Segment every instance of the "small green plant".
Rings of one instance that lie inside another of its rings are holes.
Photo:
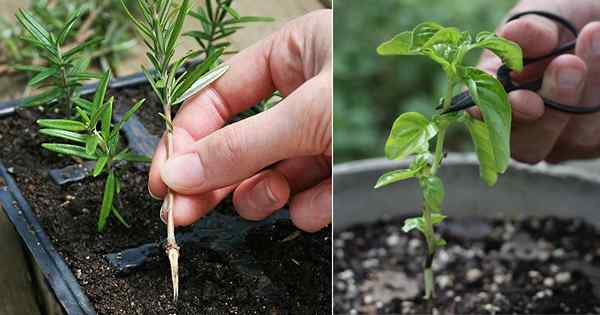
[[[45,65],[35,65],[17,66],[21,70],[35,73],[27,85],[38,87],[47,87],[46,91],[36,96],[25,99],[24,106],[46,105],[58,100],[63,106],[63,113],[67,118],[71,116],[73,98],[77,95],[79,88],[84,80],[99,78],[96,73],[88,72],[89,58],[79,57],[82,51],[99,43],[102,39],[96,38],[85,41],[65,51],[63,45],[71,33],[75,24],[81,15],[81,11],[77,10],[70,15],[60,31],[54,34],[46,30],[38,20],[28,10],[19,10],[16,16],[19,23],[30,34],[21,38],[37,48],[40,55],[45,61]]]
[[[127,162],[150,162],[148,157],[131,153],[128,149],[119,147],[121,137],[120,132],[122,127],[135,112],[140,109],[145,100],[143,99],[134,104],[124,115],[120,121],[113,126],[111,122],[113,114],[113,97],[105,100],[106,93],[111,72],[107,71],[103,75],[92,101],[80,98],[74,98],[75,108],[78,114],[78,120],[64,119],[41,119],[36,122],[41,126],[40,133],[65,140],[68,143],[43,143],[42,147],[48,150],[67,155],[96,161],[92,174],[95,178],[102,174],[107,174],[97,226],[99,233],[103,230],[111,213],[124,225],[129,226],[119,212],[119,203],[120,182],[118,170]]]
[[[219,49],[228,49],[231,44],[227,39],[237,31],[244,28],[245,24],[259,22],[271,22],[275,20],[271,17],[255,16],[241,16],[232,6],[233,0],[205,0],[204,6],[199,6],[196,11],[189,12],[191,16],[198,20],[202,28],[201,30],[195,30],[187,32],[183,34],[194,38],[201,48],[201,52],[207,55]],[[235,51],[225,50],[224,54],[228,54],[235,53]]]
[[[152,72],[142,68],[145,75],[164,108],[160,115],[164,120],[167,132],[166,143],[167,159],[173,155],[172,109],[175,105],[179,104],[221,76],[229,68],[225,66],[218,66],[218,60],[224,49],[218,49],[208,55],[204,61],[192,69],[184,71],[181,75],[177,75],[177,71],[191,58],[198,55],[198,52],[189,52],[180,58],[175,58],[175,49],[181,34],[184,22],[190,10],[190,0],[183,0],[180,5],[176,5],[172,0],[139,0],[138,4],[143,16],[141,20],[136,19],[129,11],[122,0],[123,7],[144,38],[144,42],[149,50],[147,56],[155,68]],[[175,239],[173,215],[173,195],[169,190],[164,205],[167,215],[167,241],[165,247],[171,266],[171,272],[173,287],[173,297],[176,302],[178,295],[178,268],[179,248]]]
[[[393,160],[401,160],[410,155],[415,156],[409,168],[389,172],[380,177],[375,186],[377,188],[410,178],[416,178],[421,186],[424,202],[421,216],[407,219],[402,229],[406,232],[416,229],[423,233],[427,246],[427,257],[424,269],[425,299],[429,300],[434,297],[434,286],[432,264],[436,249],[445,245],[445,241],[435,235],[434,225],[441,223],[446,217],[442,212],[442,204],[445,194],[443,183],[437,173],[442,163],[444,155],[444,137],[449,126],[456,123],[464,124],[470,133],[480,164],[480,176],[485,183],[492,186],[496,183],[498,174],[504,173],[508,166],[510,155],[511,108],[508,102],[507,95],[501,83],[491,75],[474,67],[463,64],[463,58],[470,51],[477,48],[488,49],[501,58],[504,63],[513,70],[519,71],[523,69],[522,52],[518,45],[488,32],[483,32],[474,37],[469,32],[462,32],[453,27],[445,27],[429,21],[418,25],[411,31],[400,33],[378,47],[377,52],[381,55],[420,55],[425,56],[441,65],[448,78],[447,91],[442,101],[441,109],[430,118],[416,112],[403,113],[395,120],[385,146],[386,158]],[[483,121],[472,118],[467,112],[445,113],[450,107],[455,92],[461,87],[466,87],[483,116]],[[435,138],[435,143],[431,146],[429,141]]]

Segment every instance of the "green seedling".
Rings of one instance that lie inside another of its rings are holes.
[[[425,299],[429,300],[434,297],[434,287],[432,263],[437,248],[444,246],[446,242],[435,235],[434,226],[447,218],[442,213],[442,205],[445,195],[444,185],[437,173],[442,163],[444,155],[444,140],[448,127],[454,124],[463,124],[470,133],[480,165],[480,176],[485,183],[492,186],[496,183],[498,174],[504,173],[508,167],[510,155],[511,108],[508,102],[507,95],[501,83],[491,75],[481,70],[463,63],[464,56],[469,52],[478,48],[488,49],[502,59],[507,66],[516,71],[521,71],[523,67],[521,47],[514,43],[488,32],[482,32],[474,36],[467,32],[462,32],[453,27],[445,27],[429,21],[418,25],[411,31],[402,32],[378,47],[377,52],[381,55],[418,55],[425,56],[441,65],[447,76],[448,81],[446,94],[442,100],[442,108],[430,118],[416,112],[403,113],[395,120],[385,146],[385,156],[391,160],[401,160],[412,155],[414,159],[409,168],[389,172],[380,177],[375,186],[379,188],[405,179],[417,178],[422,191],[424,203],[421,216],[405,220],[403,229],[406,233],[416,228],[424,235],[427,245],[427,257],[424,269]],[[444,113],[450,106],[456,90],[466,87],[482,114],[483,121],[473,118],[466,112]]]
[[[195,30],[187,32],[184,34],[193,38],[201,48],[203,54],[208,55],[219,49],[225,49],[224,54],[230,54],[236,52],[228,49],[232,44],[226,39],[239,30],[244,28],[246,24],[260,22],[271,22],[275,20],[271,17],[255,16],[241,16],[232,6],[233,0],[205,0],[204,6],[199,6],[196,11],[189,12],[191,16],[198,20],[202,30]]]
[[[190,52],[179,58],[175,59],[175,49],[180,37],[184,22],[190,10],[190,0],[183,0],[180,5],[176,5],[173,0],[139,0],[138,4],[143,17],[139,20],[132,15],[122,1],[123,7],[143,37],[148,50],[147,56],[154,67],[154,71],[142,69],[163,107],[162,117],[167,131],[166,135],[167,159],[173,155],[172,108],[197,92],[207,86],[226,72],[228,66],[218,66],[218,60],[224,49],[218,49],[208,55],[204,61],[191,69],[184,71],[181,75],[177,75],[177,71],[191,58],[198,55],[198,52]],[[175,237],[173,215],[173,194],[169,191],[163,206],[167,216],[167,240],[165,248],[171,265],[171,271],[174,302],[178,296],[178,267],[179,249]]]
[[[129,226],[119,212],[119,200],[118,196],[120,189],[119,169],[130,162],[150,162],[148,157],[131,153],[127,148],[121,149],[119,145],[121,138],[120,132],[123,126],[134,113],[139,110],[145,100],[143,99],[134,104],[124,115],[120,121],[113,126],[112,122],[113,110],[113,98],[105,99],[107,89],[110,76],[110,72],[106,71],[103,75],[92,101],[79,98],[74,99],[75,109],[78,114],[78,120],[64,119],[41,119],[36,122],[41,126],[40,133],[65,140],[67,142],[53,143],[43,143],[42,148],[62,154],[96,161],[92,174],[95,177],[103,174],[107,174],[97,226],[98,231],[102,232],[110,215],[114,215],[123,225]]]
[[[46,105],[58,100],[63,106],[63,114],[67,117],[71,116],[73,98],[76,96],[83,81],[98,78],[98,74],[86,71],[89,64],[89,58],[80,57],[80,53],[100,42],[102,38],[96,38],[85,41],[67,50],[63,46],[66,40],[70,35],[81,14],[79,10],[75,11],[70,15],[60,31],[55,34],[50,32],[27,10],[19,10],[16,16],[21,26],[27,31],[28,35],[21,38],[36,48],[39,54],[45,61],[45,65],[36,65],[18,66],[19,70],[28,71],[34,73],[28,84],[28,86],[49,88],[44,92],[33,97],[25,99],[24,106]]]
[[[33,1],[28,6],[28,11],[48,33],[59,34],[63,28],[66,21],[79,10],[80,14],[79,21],[75,23],[60,47],[65,51],[95,37],[102,37],[102,41],[81,53],[91,60],[92,65],[99,66],[103,69],[112,69],[114,74],[117,66],[124,58],[127,52],[137,44],[134,31],[128,19],[122,10],[119,2],[112,0],[96,0],[92,1],[76,0],[55,0],[51,1]],[[24,34],[24,29],[18,24],[14,24],[0,17],[0,26],[2,30],[0,34],[0,75],[12,75],[24,73],[16,70],[15,65],[34,65],[43,66],[47,65],[46,58],[38,54],[38,48],[27,41],[20,40],[20,35]]]

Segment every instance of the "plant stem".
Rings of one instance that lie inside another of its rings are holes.
[[[167,213],[168,217],[167,222],[167,243],[165,247],[165,250],[169,259],[171,271],[173,290],[173,299],[175,303],[178,298],[178,269],[179,247],[176,242],[175,235],[174,218],[173,214],[174,196],[170,189],[168,189],[167,198]],[[167,161],[173,154],[173,137],[172,128],[171,105],[168,101],[164,106],[164,114],[166,119],[167,139],[167,146],[166,155]]]
[[[424,271],[425,293],[424,299],[429,300],[435,297],[434,278],[432,268],[432,264],[437,245],[436,244],[435,233],[432,220],[430,207],[426,204],[423,210],[423,215],[425,223],[424,232],[428,247],[428,251]],[[443,157],[443,146],[448,124],[440,124],[438,127],[438,131],[433,161],[432,160],[431,176],[435,175],[440,168]],[[454,80],[450,79],[448,83],[448,87],[442,111],[446,110],[450,107],[453,95],[455,84]]]

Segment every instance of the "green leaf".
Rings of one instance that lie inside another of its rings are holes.
[[[113,129],[111,134],[111,138],[117,135],[120,131],[125,123],[139,110],[144,103],[146,99],[142,99],[136,103],[125,113],[117,124]]]
[[[64,55],[64,58],[68,60],[75,56],[80,52],[91,47],[100,43],[104,40],[100,37],[96,37],[88,40],[67,51]]]
[[[428,141],[437,135],[437,127],[421,114],[414,112],[409,112],[401,115],[397,118],[392,127],[390,135],[387,140],[385,147],[385,153],[387,158],[393,160],[400,160],[411,154],[416,153],[424,152],[428,150],[429,145]]]
[[[173,104],[178,104],[184,101],[209,85],[221,77],[229,69],[229,65],[221,65],[208,72],[196,80],[189,89],[179,96]]]
[[[173,26],[170,33],[169,39],[166,50],[167,52],[172,51],[180,35],[186,17],[189,11],[189,0],[184,0],[179,8],[179,11],[177,17]]]
[[[72,141],[81,143],[85,143],[87,138],[87,136],[85,135],[69,131],[57,129],[40,129],[39,132],[46,135],[61,138]]]
[[[78,97],[76,97],[71,100],[75,103],[75,104],[83,109],[88,113],[91,113],[93,110],[94,106],[92,102],[88,100]]]
[[[496,163],[496,169],[499,173],[503,173],[509,165],[510,156],[511,109],[507,95],[501,83],[492,76],[483,71],[473,67],[465,68],[464,79],[469,89],[469,93],[479,108],[483,116],[484,121],[487,127]]]
[[[472,139],[479,162],[479,166],[480,176],[487,185],[492,186],[496,184],[498,171],[494,155],[492,144],[489,137],[489,133],[486,124],[469,116],[465,121],[465,124],[469,132]]]
[[[62,154],[80,157],[86,159],[95,160],[97,156],[87,154],[85,148],[80,146],[68,144],[54,143],[42,143],[42,147],[48,150]]]
[[[110,132],[112,116],[112,108],[114,97],[111,96],[105,107],[102,115],[101,116],[101,123],[102,125],[101,132],[103,139],[108,140],[110,136],[111,132]]]
[[[230,20],[226,21],[223,23],[224,25],[233,24],[240,24],[258,22],[271,22],[275,21],[275,19],[271,17],[261,16],[242,16],[235,19]]]
[[[44,81],[48,78],[53,76],[59,72],[59,69],[57,68],[52,67],[45,70],[36,74],[35,76],[31,78],[27,84],[29,86],[35,86],[43,82]]]
[[[189,93],[195,83],[200,80],[203,76],[209,72],[209,71],[217,61],[224,51],[220,49],[210,53],[210,54],[203,62],[198,65],[192,70],[186,74],[181,84],[177,89],[174,94],[172,98],[178,101],[185,96],[183,95]],[[217,67],[213,72],[218,69]],[[227,70],[225,67],[225,71]],[[222,71],[222,69],[218,71]]]
[[[128,152],[122,152],[115,156],[115,160],[123,160],[131,162],[142,162],[147,163],[151,162],[152,159],[150,157],[143,155],[136,154]]]
[[[398,34],[390,40],[379,45],[377,49],[378,54],[383,55],[413,55],[421,53],[420,49],[440,30],[445,29],[441,25],[431,22],[426,22],[418,25],[411,31],[406,31]]]
[[[442,247],[446,245],[447,244],[445,240],[440,238],[436,238],[435,241],[435,246],[438,247]]]
[[[42,44],[47,47],[52,47],[54,46],[51,40],[50,34],[32,14],[28,10],[19,9],[16,15],[18,21],[32,36]]]
[[[108,161],[108,157],[106,156],[103,156],[99,157],[95,165],[95,167],[92,175],[94,176],[92,177],[97,177],[104,169]]]
[[[98,143],[98,137],[94,134],[90,135],[89,135],[86,140],[86,145],[85,149],[87,154],[93,155],[96,151],[96,150]]]
[[[404,169],[402,170],[396,170],[388,172],[382,175],[378,180],[374,188],[376,189],[382,187],[389,185],[396,182],[414,177],[419,172],[411,169]]]
[[[110,71],[105,71],[102,75],[102,76],[99,82],[94,96],[93,103],[94,107],[99,108],[104,104],[104,100],[110,78]]]
[[[25,98],[22,103],[22,106],[27,107],[37,106],[40,105],[45,106],[57,100],[63,93],[61,89],[57,88],[54,88],[32,97]]]
[[[106,181],[105,186],[101,208],[99,218],[97,224],[97,228],[98,232],[102,232],[107,222],[107,220],[111,212],[113,205],[113,201],[115,190],[115,177],[114,172],[110,171]]]
[[[425,219],[422,217],[415,217],[413,218],[409,218],[405,220],[402,229],[405,233],[407,233],[414,229],[418,229],[420,231],[424,233],[425,229]],[[431,216],[432,225],[435,225],[440,223],[447,217],[444,215],[436,213],[432,213]]]
[[[124,219],[117,209],[117,208],[113,206],[112,208],[112,212],[114,216],[118,219],[119,222],[125,226],[125,227],[130,228],[130,226]]]
[[[38,119],[36,123],[42,127],[72,131],[82,131],[86,130],[86,126],[81,122],[73,120],[63,119]]]
[[[471,46],[474,48],[485,48],[490,50],[496,55],[511,69],[517,71],[521,71],[523,68],[523,55],[521,47],[517,44],[513,42],[489,32],[482,32],[477,35],[476,43]]]
[[[151,37],[151,33],[149,29],[145,26],[137,19],[134,16],[130,11],[124,1],[125,0],[120,0],[122,6],[124,10],[129,18],[135,25],[140,32],[144,35],[148,37]]]
[[[436,176],[429,176],[421,179],[420,184],[423,191],[423,196],[425,200],[426,205],[430,208],[432,212],[441,212],[441,205],[445,196],[445,192],[443,184],[440,178]]]
[[[234,18],[236,19],[240,19],[241,17],[239,13],[233,8],[232,7],[227,5],[223,5],[222,8]]]
[[[74,26],[81,14],[81,10],[80,9],[76,9],[70,16],[62,29],[57,39],[58,45],[62,45]]]

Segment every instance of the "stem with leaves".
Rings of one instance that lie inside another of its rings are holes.
[[[463,123],[471,135],[480,165],[480,176],[486,184],[493,186],[497,180],[497,175],[506,171],[510,157],[510,145],[511,111],[506,92],[500,82],[492,76],[476,68],[464,64],[463,59],[468,52],[477,48],[488,49],[501,58],[503,62],[513,70],[520,71],[523,67],[522,52],[518,45],[488,32],[479,33],[475,38],[468,32],[462,32],[453,27],[445,27],[429,21],[418,25],[411,31],[401,33],[377,47],[377,52],[382,55],[420,55],[425,56],[440,64],[447,75],[448,85],[441,109],[430,119],[419,113],[409,112],[401,114],[394,123],[385,146],[386,158],[393,160],[401,160],[411,155],[415,156],[408,169],[395,170],[382,175],[376,183],[375,188],[383,187],[408,178],[417,178],[423,194],[424,205],[421,217],[407,218],[402,229],[406,232],[416,229],[424,235],[427,245],[427,255],[424,268],[425,299],[430,300],[435,297],[432,263],[437,249],[445,245],[445,241],[436,236],[434,227],[447,217],[441,213],[442,204],[445,194],[443,183],[437,174],[442,164],[444,155],[444,140],[448,127],[457,123]],[[472,118],[469,114],[463,111],[456,113],[444,113],[450,108],[454,90],[460,86],[467,86],[470,95],[482,113],[483,121]],[[434,147],[431,153],[430,141],[436,137]]]
[[[67,155],[96,161],[92,175],[96,177],[102,174],[107,174],[97,226],[98,232],[102,232],[110,215],[114,215],[120,223],[128,227],[127,223],[121,215],[118,208],[118,195],[120,191],[120,181],[117,171],[119,167],[130,162],[150,162],[149,157],[130,153],[128,149],[120,149],[119,145],[121,137],[120,132],[124,125],[134,113],[140,109],[145,100],[140,100],[130,108],[116,125],[112,126],[113,109],[112,111],[113,97],[105,101],[105,97],[111,72],[106,71],[102,77],[92,101],[76,97],[74,101],[78,119],[41,119],[36,122],[41,126],[40,133],[67,141],[59,143],[45,143],[41,146],[48,150]]]
[[[194,38],[201,47],[201,53],[208,55],[218,49],[226,49],[232,44],[226,39],[237,31],[243,28],[245,24],[259,22],[271,22],[275,20],[271,17],[255,16],[241,16],[232,6],[233,0],[205,0],[204,6],[199,6],[197,10],[190,12],[190,15],[198,20],[202,28],[201,30],[195,30],[187,32],[184,35]],[[226,50],[223,54],[228,54],[235,53],[235,51]]]
[[[173,132],[172,111],[174,106],[179,104],[192,95],[207,86],[226,72],[228,66],[218,66],[218,60],[224,50],[216,50],[207,56],[205,60],[192,69],[187,70],[178,76],[177,71],[191,58],[198,55],[198,52],[189,52],[180,58],[175,59],[175,47],[180,37],[182,28],[190,8],[190,0],[183,0],[181,4],[177,5],[171,0],[139,0],[138,4],[143,17],[140,21],[131,14],[123,1],[121,0],[122,6],[143,37],[145,43],[149,50],[147,56],[155,68],[152,72],[142,68],[145,75],[163,107],[163,112],[160,116],[164,119],[166,130],[166,158],[168,159],[173,156]],[[174,301],[177,301],[179,284],[178,271],[179,248],[176,242],[173,215],[173,208],[174,198],[173,193],[169,190],[164,205],[167,215],[167,239],[165,249],[170,261]]]
[[[98,74],[86,71],[90,59],[79,56],[82,52],[100,42],[101,38],[95,38],[84,42],[65,51],[63,45],[72,32],[74,26],[82,13],[78,9],[70,15],[59,33],[54,34],[45,29],[42,25],[29,11],[19,10],[16,16],[19,23],[29,33],[23,39],[37,48],[41,57],[45,58],[45,65],[28,65],[16,66],[19,70],[31,72],[35,74],[29,81],[28,86],[43,87],[49,87],[46,91],[36,96],[24,100],[24,106],[46,105],[60,99],[63,106],[63,113],[66,117],[70,117],[72,113],[72,102],[84,80],[99,78]]]

